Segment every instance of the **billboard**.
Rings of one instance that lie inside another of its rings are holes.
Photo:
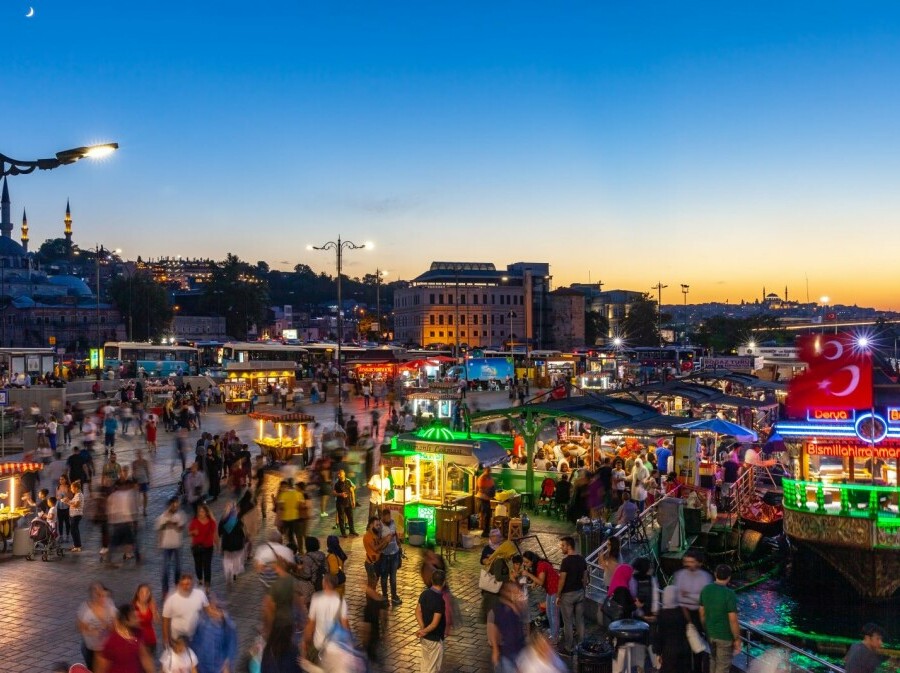
[[[470,358],[466,359],[467,375],[468,380],[491,380],[491,379],[503,381],[514,376],[514,366],[512,358],[492,357],[490,358]]]

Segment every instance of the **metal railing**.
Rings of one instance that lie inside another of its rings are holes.
[[[784,507],[797,511],[832,516],[867,518],[900,526],[900,514],[890,509],[891,504],[896,506],[900,490],[895,486],[880,486],[860,484],[824,483],[820,480],[816,481],[808,481],[784,479],[782,483],[784,490]],[[835,504],[830,506],[829,499]]]
[[[778,637],[761,630],[744,621],[740,621],[741,637],[743,644],[742,656],[749,662],[775,649],[779,650],[781,654],[778,667],[772,669],[787,673],[846,673],[843,668]]]

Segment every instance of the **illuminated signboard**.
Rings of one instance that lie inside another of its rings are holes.
[[[889,425],[893,425],[900,424],[900,408],[896,407],[888,407],[887,410],[886,419]]]
[[[357,374],[367,376],[375,376],[379,375],[387,377],[393,376],[394,372],[394,364],[371,364],[361,364],[356,366],[356,370]]]
[[[851,422],[855,420],[855,410],[838,410],[816,409],[809,409],[807,412],[807,421],[813,421],[828,422],[832,423]]]
[[[429,455],[429,459],[434,459],[437,454],[444,455],[469,456],[473,456],[473,447],[469,445],[439,444],[431,442],[415,441],[415,450],[421,453]]]
[[[805,442],[805,450],[808,456],[851,458],[869,458],[873,457],[884,460],[894,460],[900,458],[900,441],[894,440],[888,440],[874,447],[870,444],[860,442],[837,440],[815,442]]]

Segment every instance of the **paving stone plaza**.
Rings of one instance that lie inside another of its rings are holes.
[[[4,673],[33,673],[50,671],[56,662],[80,662],[80,638],[76,626],[76,614],[91,582],[101,581],[111,590],[116,604],[129,601],[137,585],[144,582],[151,584],[158,603],[161,599],[161,556],[157,550],[151,522],[164,510],[166,500],[175,493],[181,463],[175,459],[174,435],[160,430],[158,455],[151,458],[152,474],[147,517],[138,531],[143,560],[138,566],[132,560],[114,569],[99,561],[100,529],[86,520],[82,523],[83,554],[67,554],[61,559],[28,561],[9,552],[0,555],[0,576],[5,594],[0,619],[0,656]],[[461,606],[463,620],[448,640],[443,670],[464,673],[492,671],[484,626],[477,623],[481,598],[478,581],[480,547],[460,552],[449,566],[449,583]],[[398,577],[398,590],[404,602],[389,611],[387,632],[383,639],[385,664],[379,670],[402,673],[419,671],[420,648],[416,636],[415,605],[423,584],[419,574],[421,549],[405,545],[406,557]],[[220,553],[213,561],[213,590],[225,598],[239,632],[241,661],[237,670],[245,670],[246,652],[257,632],[264,589],[255,572],[248,569],[230,589],[225,586]],[[360,623],[365,601],[362,537],[341,540],[349,558],[346,565],[348,584],[346,595],[353,627]],[[232,416],[214,408],[203,416],[203,430],[215,433],[235,429],[256,455],[256,447],[252,443],[256,424],[245,416]],[[533,517],[531,546],[540,541],[552,562],[559,563],[558,537],[572,530],[569,523]],[[131,463],[135,450],[145,445],[142,436],[117,437],[117,452],[120,463]],[[332,502],[329,516],[315,519],[310,533],[324,542],[326,536],[336,533]],[[367,496],[361,488],[361,505],[355,512],[356,531],[365,530]],[[322,419],[333,419],[334,409],[329,404],[305,409]],[[259,535],[262,541],[273,528],[273,517],[269,514]],[[182,551],[182,568],[193,568],[187,543]],[[222,496],[213,505],[214,516],[221,512],[226,499]],[[350,402],[348,412],[357,411],[357,403]],[[268,487],[274,488],[278,478],[271,477]],[[497,399],[498,406],[506,400],[504,394]],[[200,430],[190,433],[194,441]]]

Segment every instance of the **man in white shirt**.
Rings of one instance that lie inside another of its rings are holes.
[[[375,516],[380,517],[381,506],[383,502],[385,482],[388,480],[383,480],[379,471],[375,471],[367,484],[369,491],[369,518]]]
[[[166,598],[163,606],[162,617],[163,643],[171,643],[173,639],[184,636],[190,640],[195,633],[201,612],[208,604],[207,595],[200,589],[195,587],[193,576],[187,572],[180,576],[176,590]]]
[[[327,665],[328,651],[326,640],[334,628],[336,623],[340,623],[344,628],[349,629],[347,604],[336,590],[337,579],[334,575],[326,574],[323,579],[323,590],[313,595],[310,605],[308,619],[301,646],[301,657],[306,660],[310,644],[319,652],[322,663],[322,667],[326,670],[334,670]]]
[[[180,508],[180,501],[176,496],[169,499],[167,509],[157,518],[155,528],[157,535],[158,546],[163,553],[162,566],[162,588],[163,596],[167,596],[169,589],[169,569],[172,569],[173,581],[177,583],[181,575],[181,567],[180,552],[183,542],[183,536],[187,523],[187,518]]]

